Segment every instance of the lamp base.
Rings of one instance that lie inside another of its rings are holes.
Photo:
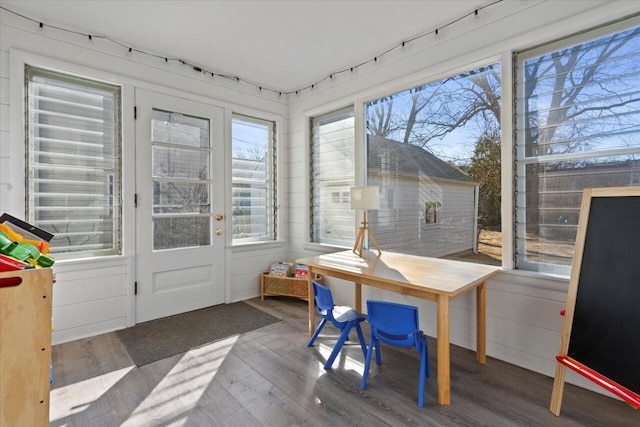
[[[364,225],[360,227],[357,235],[355,244],[352,252],[357,254],[359,257],[363,257],[364,243],[365,237],[365,233],[368,233],[370,239],[373,243],[378,252],[378,256],[382,255],[376,239],[372,231],[368,226],[366,220],[361,223]]]

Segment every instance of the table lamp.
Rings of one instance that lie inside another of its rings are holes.
[[[357,235],[355,244],[352,251],[362,258],[365,237],[365,233],[369,234],[371,240],[378,251],[378,255],[381,255],[381,251],[378,245],[372,230],[369,228],[367,220],[367,210],[374,209],[379,209],[378,186],[366,186],[362,187],[352,187],[350,193],[350,208],[356,210],[361,208],[364,212],[364,219]]]

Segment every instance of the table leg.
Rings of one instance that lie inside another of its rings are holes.
[[[449,298],[444,295],[438,295],[437,300],[437,372],[438,394],[438,403],[447,405],[450,404],[450,359],[449,310]]]
[[[359,283],[355,283],[355,287],[354,285],[355,291],[355,310],[360,313],[362,313],[362,285]]]
[[[477,344],[476,357],[478,362],[482,364],[486,364],[486,285],[483,281],[476,289],[476,304]]]
[[[309,337],[313,336],[314,330],[314,293],[313,289],[312,280],[313,275],[311,266],[309,267],[308,276],[308,325]]]

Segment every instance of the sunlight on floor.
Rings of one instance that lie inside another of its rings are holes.
[[[199,348],[193,349],[183,355],[181,359],[165,376],[157,385],[143,402],[135,409],[127,420],[126,425],[142,425],[149,420],[157,417],[153,415],[161,414],[164,419],[173,418],[171,425],[183,425],[187,420],[187,412],[197,405],[199,400],[213,379],[228,354],[240,336],[236,335]],[[179,408],[179,412],[172,414],[172,409]],[[196,363],[191,359],[196,359]]]
[[[360,375],[362,375],[364,368],[364,363],[345,355],[345,347],[349,347],[353,346],[355,348],[361,353],[360,344],[345,344],[333,364],[333,369],[351,370],[354,371]],[[333,350],[333,346],[331,346],[316,342],[318,350],[322,357],[322,359],[318,365],[318,378],[325,373],[324,364]]]
[[[134,365],[114,371],[82,381],[57,388],[52,389],[50,395],[51,408],[50,413],[50,421],[55,421],[63,416],[66,417],[83,411],[121,380],[136,366]],[[84,403],[75,406],[69,410],[63,409],[65,415],[56,414],[57,405],[55,405],[55,401],[64,401],[68,400],[66,396],[76,394],[76,389],[90,390],[90,393],[84,393],[83,398]]]

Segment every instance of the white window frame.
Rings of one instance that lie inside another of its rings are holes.
[[[23,220],[26,213],[25,198],[26,194],[25,177],[26,164],[25,160],[26,148],[25,113],[26,109],[25,96],[25,65],[57,71],[67,74],[75,75],[121,87],[121,115],[133,117],[135,80],[121,77],[107,71],[72,63],[15,48],[9,48],[9,74],[11,83],[9,97],[10,102],[9,115],[9,156],[8,167],[2,169],[9,177],[3,182],[8,182],[9,186],[2,189],[1,203],[4,211]],[[121,195],[123,199],[121,221],[121,255],[68,259],[56,259],[56,265],[82,265],[100,260],[106,261],[129,256],[135,252],[135,238],[132,232],[135,228],[134,203],[125,203],[133,198],[135,191],[135,165],[131,162],[123,161],[121,169],[122,188]],[[121,117],[122,159],[131,159],[135,157],[135,146],[132,142],[135,136],[135,121],[125,120]]]
[[[354,186],[361,185],[362,179],[361,165],[359,161],[361,153],[361,149],[358,144],[359,136],[363,135],[360,130],[362,119],[360,115],[363,110],[356,105],[343,105],[339,106],[335,105],[331,108],[318,111],[309,112],[306,114],[308,121],[308,127],[306,159],[308,159],[308,179],[306,180],[307,188],[307,241],[312,245],[330,248],[344,249],[351,246],[349,241],[346,245],[324,242],[319,242],[317,238],[314,238],[314,229],[312,194],[312,145],[314,144],[313,137],[313,122],[317,119],[338,117],[353,111],[354,127]],[[356,213],[354,221],[354,242],[358,221],[358,213]]]
[[[517,205],[518,192],[525,192],[525,182],[516,182],[519,175],[524,176],[524,168],[531,164],[541,164],[565,159],[566,155],[553,155],[525,158],[517,149],[516,145],[519,140],[524,140],[524,115],[520,114],[516,115],[516,111],[511,111],[507,122],[503,112],[503,125],[510,124],[515,127],[515,134],[511,144],[512,150],[510,154],[513,161],[513,166],[510,171],[512,191],[508,195],[509,199],[505,199],[506,194],[503,187],[502,200],[503,231],[505,227],[505,201],[509,201],[509,219],[513,222],[510,228],[512,235],[509,243],[513,252],[511,262],[509,266],[517,271],[563,277],[568,277],[571,272],[571,266],[547,263],[541,263],[526,260],[525,256],[524,243],[519,249],[515,228],[518,222],[516,209]],[[640,18],[631,18],[612,24],[596,27],[588,28],[576,35],[569,35],[560,38],[553,42],[545,43],[536,48],[524,50],[524,53],[512,52],[511,66],[517,61],[522,61],[562,49],[572,45],[596,39],[627,30],[640,25]],[[620,149],[601,151],[602,157],[640,152],[640,147],[631,149]],[[588,159],[593,157],[592,151],[575,153],[571,156],[572,160]],[[523,98],[523,85],[517,84],[518,102]],[[516,82],[510,81],[509,97],[513,96],[513,89]],[[523,70],[519,68],[518,82],[522,78],[521,74]],[[503,144],[503,167],[505,163],[504,149],[506,144]],[[513,81],[513,67],[509,76]],[[513,102],[508,102],[509,108],[512,108]],[[517,259],[519,250],[521,258]],[[526,223],[521,226],[526,228]]]
[[[232,165],[233,141],[233,133],[231,129],[230,133],[230,150],[229,161],[231,165],[229,168],[231,176],[229,181],[230,185],[229,207],[231,214],[229,224],[231,232],[230,237],[234,246],[258,243],[272,242],[278,240],[278,216],[278,157],[278,137],[279,127],[277,121],[272,118],[268,119],[235,111],[231,113],[231,128],[235,117],[244,121],[254,121],[257,123],[268,124],[270,129],[270,138],[267,156],[269,159],[269,164],[267,190],[270,199],[267,203],[267,209],[268,213],[271,217],[270,224],[271,229],[269,235],[265,237],[239,239],[235,239],[233,235],[233,169]]]
[[[104,189],[111,188],[111,193],[96,193],[112,201],[112,206],[97,206],[92,209],[108,209],[109,213],[105,219],[113,225],[111,236],[112,243],[111,247],[100,249],[83,248],[83,246],[73,246],[67,251],[55,254],[62,259],[71,259],[84,257],[120,255],[122,243],[121,196],[122,162],[121,149],[122,143],[121,120],[121,89],[119,85],[108,84],[85,77],[76,76],[29,65],[25,65],[25,76],[47,76],[54,80],[70,82],[80,87],[85,88],[87,93],[100,86],[113,95],[114,103],[112,113],[113,121],[113,166],[111,178]],[[31,162],[33,143],[29,133],[25,139],[25,144],[28,155],[25,176],[25,186],[27,190],[26,205],[26,218],[29,223],[39,226],[38,221],[33,218],[35,212],[41,208],[40,204],[36,203],[37,197],[30,190],[32,185],[31,178],[34,172],[39,169],[54,171],[61,168],[52,167],[36,161]],[[32,102],[28,93],[25,111],[27,128],[40,126],[41,121],[30,122]],[[35,79],[29,77],[25,79],[25,88],[30,87]],[[56,193],[45,192],[40,195],[45,198]],[[51,114],[59,117],[59,112],[51,109]],[[89,169],[98,172],[102,169],[98,166]],[[54,156],[61,154],[54,151],[49,151]],[[85,181],[85,185],[94,186],[91,182]],[[69,117],[63,113],[62,118]],[[110,174],[104,177],[109,179]]]

